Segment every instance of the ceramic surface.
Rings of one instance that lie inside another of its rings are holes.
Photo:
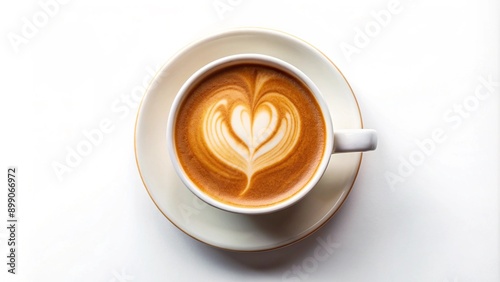
[[[135,135],[135,149],[138,168],[147,191],[158,208],[173,224],[190,236],[200,241],[216,247],[238,251],[261,251],[282,247],[296,242],[310,235],[328,221],[343,203],[353,186],[361,161],[362,153],[353,153],[332,155],[329,165],[320,181],[306,197],[296,204],[283,210],[268,215],[245,215],[226,212],[205,204],[186,188],[176,174],[170,159],[166,144],[166,132],[168,115],[173,100],[183,83],[197,70],[212,61],[230,55],[244,53],[257,53],[276,57],[295,66],[311,78],[321,91],[328,105],[335,130],[346,128],[353,129],[362,128],[362,120],[356,99],[346,79],[331,61],[322,53],[307,43],[293,36],[273,30],[251,28],[232,30],[205,38],[186,47],[173,57],[158,73],[145,95],[138,112]]]

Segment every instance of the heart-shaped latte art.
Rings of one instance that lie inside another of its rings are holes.
[[[207,148],[219,161],[240,171],[247,176],[247,185],[240,195],[244,194],[249,189],[253,174],[261,170],[278,163],[292,154],[300,133],[300,116],[295,106],[285,95],[275,92],[271,92],[264,95],[252,105],[244,100],[229,101],[225,98],[217,101],[207,109],[203,118],[203,138]],[[225,89],[225,91],[237,92],[237,88]]]

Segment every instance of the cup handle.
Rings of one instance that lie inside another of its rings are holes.
[[[340,129],[334,131],[334,146],[333,153],[361,152],[375,150],[377,146],[377,140],[378,140],[376,131],[372,129]]]

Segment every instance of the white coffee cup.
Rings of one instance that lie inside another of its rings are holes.
[[[361,152],[375,150],[377,145],[377,135],[374,129],[334,129],[328,107],[320,91],[310,78],[293,65],[274,57],[258,54],[238,54],[221,58],[206,65],[194,73],[183,85],[180,89],[172,104],[167,125],[167,145],[173,166],[180,178],[189,190],[206,203],[223,210],[236,213],[247,214],[263,214],[277,211],[290,206],[297,202],[311,191],[323,175],[328,165],[331,155],[338,153]],[[236,65],[248,63],[255,63],[272,67],[280,70],[296,78],[306,85],[315,98],[321,110],[325,123],[326,143],[324,152],[320,160],[314,175],[297,193],[287,199],[272,205],[255,207],[246,207],[231,205],[216,199],[205,193],[189,178],[179,160],[175,145],[174,130],[179,107],[194,85],[209,75],[221,69]]]

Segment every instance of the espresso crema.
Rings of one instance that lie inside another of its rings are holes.
[[[212,74],[198,82],[183,99],[177,113],[174,131],[175,147],[179,161],[186,174],[204,193],[217,200],[234,206],[251,207],[259,207],[272,205],[287,199],[296,193],[308,183],[315,173],[325,150],[326,135],[325,130],[326,125],[319,105],[310,90],[298,79],[278,69],[258,64],[243,64],[224,68]]]

